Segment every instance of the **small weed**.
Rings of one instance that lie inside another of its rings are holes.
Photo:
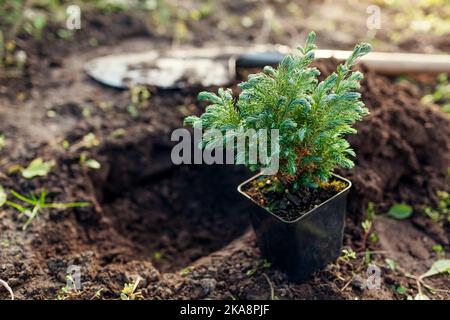
[[[30,162],[30,164],[25,168],[21,170],[22,176],[27,179],[31,179],[38,176],[45,176],[50,172],[52,167],[56,164],[54,160],[49,161],[45,161],[41,158],[39,157]]]
[[[140,291],[136,291],[137,288],[141,279],[142,278],[138,277],[134,284],[126,283],[120,294],[120,299],[123,300],[141,300],[143,299],[142,292]]]
[[[138,119],[140,115],[139,111],[138,110],[135,105],[131,104],[127,107],[127,111],[133,119]]]
[[[372,232],[369,237],[370,242],[374,244],[378,242],[378,235],[376,233]]]
[[[101,142],[94,133],[90,132],[85,135],[78,141],[77,142],[70,145],[70,141],[64,140],[68,142],[63,141],[63,145],[64,147],[72,152],[74,152],[81,149],[90,149],[99,146]]]
[[[138,85],[131,87],[130,91],[131,97],[131,103],[137,107],[142,108],[146,107],[151,96],[151,94],[149,90],[144,86]]]
[[[372,227],[372,221],[367,219],[363,221],[361,225],[362,225],[363,231],[364,229],[365,234],[368,234],[370,231]]]
[[[115,130],[111,133],[111,137],[114,138],[118,139],[124,137],[126,133],[126,132],[123,128],[119,128]]]
[[[101,101],[98,106],[101,110],[105,111],[105,112],[109,110],[113,107],[113,103],[110,101]]]
[[[396,204],[391,207],[388,212],[388,215],[393,218],[399,220],[407,219],[408,218],[412,215],[413,211],[412,207],[406,204],[402,203],[398,204]]]
[[[72,30],[64,29],[60,29],[57,31],[57,35],[62,39],[68,41],[72,40],[74,36],[74,31]]]
[[[401,285],[397,287],[396,287],[395,291],[399,294],[402,295],[404,295],[407,291],[406,287],[405,287]]]
[[[450,222],[450,194],[447,192],[441,191],[437,193],[439,200],[439,202],[437,208],[425,207],[424,209],[424,213],[433,220],[437,222],[442,222],[446,220]]]
[[[439,244],[432,246],[432,250],[437,254],[437,256],[441,259],[445,257],[445,251],[443,246]]]
[[[182,268],[181,275],[185,276],[189,274],[190,274],[191,270],[187,267],[183,269]]]
[[[367,219],[371,220],[372,221],[375,217],[376,213],[375,211],[375,207],[373,202],[369,202],[368,205],[366,213],[367,215]]]
[[[441,292],[450,293],[450,290],[444,289],[438,289],[431,286],[425,283],[424,279],[430,277],[446,273],[450,275],[450,259],[442,259],[435,261],[428,271],[424,273],[419,276],[412,275],[412,274],[403,270],[399,267],[396,268],[403,273],[407,277],[416,281],[418,292],[414,299],[417,300],[430,300],[423,292],[422,287],[425,287],[429,292],[433,294],[436,292]]]
[[[48,110],[47,113],[47,117],[50,118],[54,118],[58,116],[57,112],[54,110]]]
[[[81,139],[81,141],[76,144],[77,148],[81,148],[81,147],[89,149],[100,145],[100,141],[96,136],[94,133],[91,132],[87,134]]]
[[[151,96],[151,94],[149,90],[144,86],[140,85],[135,85],[130,88],[130,98],[131,102],[129,106],[127,108],[128,113],[130,114],[133,119],[135,119],[139,118],[140,114],[139,113],[139,109],[142,109],[148,106],[148,102]]]
[[[0,133],[0,151],[5,147],[6,141],[5,135],[2,133]]]
[[[372,232],[373,226],[373,221],[376,215],[375,214],[374,204],[370,201],[367,208],[366,213],[367,218],[363,221],[361,225],[363,229],[364,234],[363,235],[362,245],[362,249],[364,249],[366,245],[367,241],[368,238],[371,243],[375,243],[378,241],[378,237],[376,233]]]
[[[372,252],[369,250],[365,250],[364,255],[364,262],[367,266],[368,265],[372,262]]]
[[[0,240],[0,246],[4,248],[8,248],[10,245],[10,241],[7,239],[4,239]]]
[[[161,260],[162,258],[162,253],[160,252],[155,252],[153,255],[154,260],[157,261]]]
[[[441,106],[443,111],[450,114],[450,83],[447,74],[440,74],[437,79],[437,84],[433,91],[426,95],[422,98],[422,102],[427,103],[432,103],[437,104]]]
[[[2,185],[0,185],[0,207],[4,205],[5,204],[7,200],[7,196],[4,189]]]
[[[42,191],[39,196],[32,194],[27,197],[20,194],[13,190],[10,190],[10,193],[17,199],[24,203],[23,205],[13,201],[7,200],[3,203],[19,211],[19,218],[26,217],[26,220],[21,229],[25,231],[35,218],[40,214],[42,210],[47,208],[54,209],[62,209],[62,210],[76,207],[80,207],[89,206],[90,204],[86,202],[59,203],[50,203],[46,202],[47,193],[46,189]],[[6,195],[3,191],[3,193],[6,198]]]
[[[69,141],[65,139],[64,141],[63,139],[62,145],[65,150],[68,150],[70,147],[70,143]]]
[[[350,248],[348,249],[343,249],[342,252],[341,256],[338,258],[348,263],[350,263],[351,260],[355,260],[356,258],[356,252]]]
[[[266,259],[263,259],[263,263],[262,268],[267,269],[271,267],[272,265],[273,264]]]
[[[75,281],[71,275],[66,275],[66,284],[65,286],[61,288],[56,297],[56,300],[66,300],[75,298],[75,297],[81,293],[76,287]]]
[[[83,151],[80,155],[80,163],[84,166],[93,169],[97,170],[101,168],[101,164],[96,160],[95,159],[87,158],[87,154],[84,152]]]
[[[90,118],[92,114],[92,108],[89,106],[84,106],[82,109],[82,116],[85,118]]]
[[[385,261],[387,265],[390,270],[395,271],[397,266],[396,262],[394,260],[387,258],[386,257]]]
[[[103,288],[102,288],[98,290],[97,290],[94,295],[91,299],[92,300],[101,299]]]
[[[264,260],[261,260],[256,268],[248,269],[245,273],[246,276],[249,277],[253,276],[257,271],[265,269],[269,269],[272,265],[273,264],[266,259],[262,259]]]
[[[25,51],[21,50],[16,50],[16,44],[15,40],[11,40],[5,41],[2,31],[0,29],[0,70],[2,69],[3,73],[0,79],[4,74],[6,78],[14,78],[23,76],[23,74],[27,60],[27,55]]]
[[[248,270],[247,270],[245,274],[246,274],[247,277],[251,277],[252,276],[256,273],[257,269],[250,269]]]

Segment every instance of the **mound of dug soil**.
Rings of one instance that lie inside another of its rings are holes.
[[[450,165],[450,118],[445,114],[436,108],[420,103],[420,97],[407,85],[394,85],[390,79],[367,72],[362,88],[363,98],[371,113],[364,121],[357,124],[358,134],[350,137],[350,142],[357,152],[357,162],[354,169],[344,173],[354,184],[354,189],[350,196],[350,211],[355,214],[366,208],[368,200],[376,203],[380,209],[385,210],[395,202],[405,202],[417,208],[424,204],[433,205],[437,204],[436,191],[449,189],[448,169]]]

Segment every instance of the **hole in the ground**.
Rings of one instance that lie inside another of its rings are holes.
[[[210,166],[205,165],[173,166],[170,160],[171,145],[156,143],[148,136],[131,143],[106,145],[101,152],[105,158],[106,168],[103,179],[96,177],[97,188],[105,214],[112,222],[117,231],[133,243],[130,254],[133,258],[150,259],[159,270],[166,272],[179,270],[192,262],[221,248],[242,234],[248,227],[248,212],[250,204],[237,193],[236,188],[238,184],[248,178],[250,174],[246,169],[233,166],[218,165]]]

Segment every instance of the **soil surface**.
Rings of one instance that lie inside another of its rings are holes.
[[[111,24],[115,27],[107,36],[99,39],[100,47],[88,47],[89,35],[81,35],[75,44],[56,43],[48,46],[28,41],[29,65],[23,78],[1,82],[0,111],[0,131],[7,139],[0,158],[0,183],[6,188],[26,193],[48,189],[50,201],[89,201],[93,206],[66,210],[54,209],[44,211],[22,232],[23,221],[14,209],[5,206],[0,209],[0,278],[10,285],[18,299],[54,299],[66,284],[67,269],[71,266],[80,267],[82,288],[59,296],[70,299],[118,299],[125,284],[140,280],[137,290],[147,299],[402,299],[418,294],[416,281],[404,275],[409,273],[419,277],[442,255],[431,248],[441,244],[445,253],[449,250],[449,224],[433,222],[422,213],[424,205],[437,205],[436,191],[449,190],[448,169],[450,162],[450,118],[436,107],[420,104],[420,93],[407,84],[397,84],[393,79],[368,72],[362,86],[363,98],[372,114],[357,125],[358,133],[349,138],[358,156],[354,170],[337,172],[352,181],[344,241],[345,249],[355,251],[355,257],[345,255],[303,284],[292,283],[260,255],[247,219],[250,202],[236,192],[236,186],[252,175],[244,167],[208,165],[173,166],[170,159],[172,129],[179,128],[185,115],[202,112],[204,106],[195,99],[199,91],[217,89],[192,87],[166,91],[150,88],[151,96],[148,106],[139,110],[139,118],[133,119],[127,111],[131,93],[103,87],[87,77],[82,65],[91,58],[115,52],[135,52],[167,45],[162,38],[148,36],[147,29],[124,16],[115,15],[116,23],[98,21],[98,17],[90,19],[92,34],[104,35]],[[36,157],[55,160],[55,165],[47,176],[28,180],[12,169],[18,164],[25,166]],[[397,221],[384,216],[390,205],[405,201],[414,208],[413,218]],[[377,215],[370,231],[376,239],[363,231],[361,223],[365,218],[369,202],[374,203]],[[428,284],[438,289],[449,289],[450,281],[446,274],[427,279]],[[370,273],[369,264],[378,268],[381,280],[375,288],[365,285]],[[81,152],[101,163],[99,170],[88,169],[79,162]],[[325,75],[337,65],[334,61],[322,61],[317,64]],[[431,299],[450,299],[448,291],[425,292]],[[89,133],[95,134],[96,143],[89,145],[81,141]],[[9,299],[8,293],[0,287],[0,298]],[[395,270],[386,263],[387,258],[397,262]]]
[[[243,186],[243,191],[254,201],[259,205],[286,221],[293,221],[297,219],[329,199],[344,189],[348,184],[342,182],[340,183],[336,180],[330,179],[329,184],[315,188],[301,187],[294,192],[289,192],[279,181],[276,177],[260,176]],[[338,183],[334,188],[333,182]]]

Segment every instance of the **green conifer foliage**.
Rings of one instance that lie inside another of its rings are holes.
[[[317,187],[320,181],[327,182],[336,167],[352,168],[354,164],[351,158],[356,156],[345,138],[347,134],[357,133],[352,125],[369,113],[358,92],[363,76],[361,72],[351,70],[358,58],[366,54],[371,50],[371,46],[365,43],[357,45],[348,59],[322,81],[318,82],[319,69],[309,66],[314,59],[315,41],[315,32],[310,32],[304,47],[298,47],[299,55],[287,55],[276,69],[269,66],[265,67],[262,73],[249,75],[247,80],[238,86],[243,90],[235,102],[230,89],[219,89],[218,94],[203,91],[199,95],[199,99],[211,103],[200,117],[190,116],[185,119],[185,124],[196,127],[201,126],[203,130],[216,129],[222,132],[225,140],[232,138],[226,132],[231,129],[238,133],[250,129],[279,129],[279,148],[268,153],[278,156],[280,161],[279,180],[290,190],[294,190],[301,186]],[[217,141],[205,141],[203,146],[213,146]],[[251,169],[258,169],[264,165],[249,165]],[[247,155],[237,154],[236,157],[248,159]]]

